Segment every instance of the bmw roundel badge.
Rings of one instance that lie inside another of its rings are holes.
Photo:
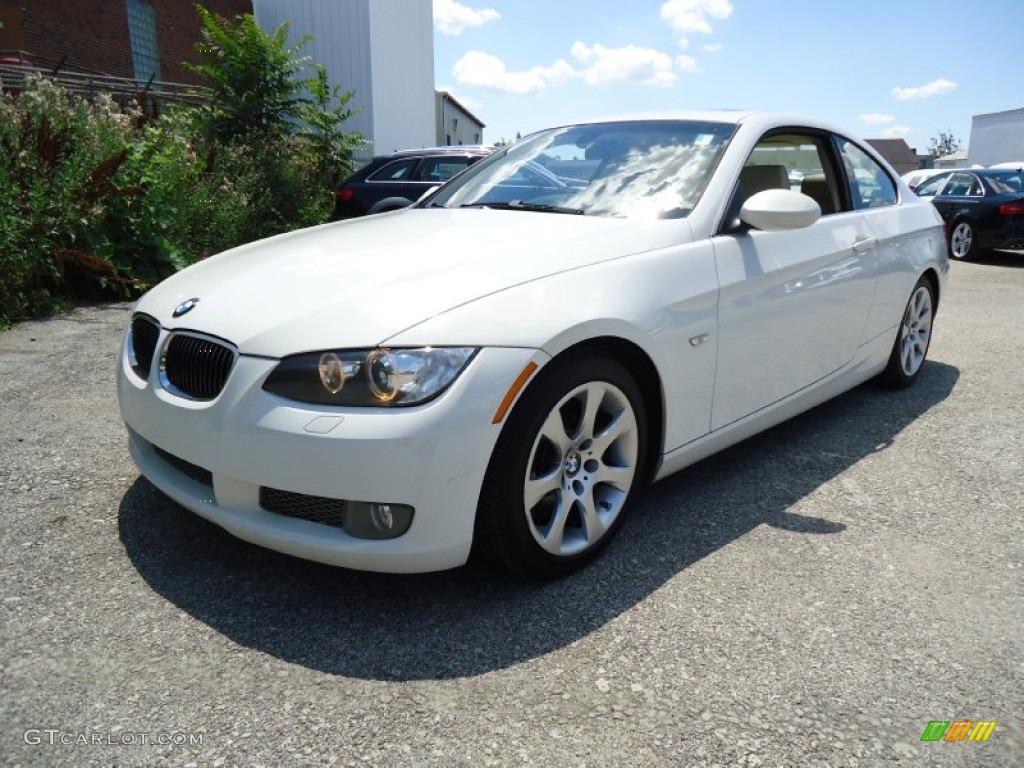
[[[172,317],[175,318],[181,317],[189,312],[198,304],[200,300],[197,296],[184,301],[176,307],[172,313]]]

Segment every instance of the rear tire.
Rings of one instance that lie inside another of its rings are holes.
[[[972,223],[966,220],[960,220],[955,222],[949,233],[948,246],[950,257],[956,260],[967,261],[977,255],[978,250],[976,242],[978,233]]]
[[[932,335],[932,327],[935,311],[935,293],[931,279],[923,276],[914,287],[902,318],[887,366],[880,376],[880,380],[885,384],[896,389],[909,387],[917,380],[924,366]]]
[[[620,525],[635,490],[645,477],[646,415],[642,394],[631,375],[614,359],[596,352],[570,356],[549,365],[522,395],[503,428],[486,472],[477,513],[474,547],[477,553],[523,577],[546,578],[565,576],[592,560],[608,545]]]

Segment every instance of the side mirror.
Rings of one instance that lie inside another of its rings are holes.
[[[770,189],[756,193],[746,200],[740,209],[740,219],[749,226],[766,231],[778,231],[798,229],[811,226],[821,217],[821,209],[817,202],[804,194],[784,189]]]

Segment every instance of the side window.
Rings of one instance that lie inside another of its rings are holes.
[[[741,172],[739,194],[742,201],[758,192],[775,188],[793,190],[809,196],[818,203],[824,216],[841,210],[839,189],[832,163],[828,159],[825,140],[816,136],[788,133],[766,135],[762,138],[752,152]]]
[[[424,160],[416,176],[417,180],[439,183],[445,182],[464,169],[468,164],[468,159],[464,157],[432,157]]]
[[[858,146],[839,136],[837,141],[846,169],[851,198],[855,209],[861,209],[894,205],[897,201],[896,185],[883,168]]]
[[[964,173],[954,173],[949,183],[942,191],[942,196],[967,196],[970,190],[974,179],[973,174]]]
[[[979,197],[984,195],[984,191],[980,179],[972,174],[972,180],[970,188],[967,194],[970,196],[974,196]]]
[[[950,177],[950,174],[940,174],[920,184],[915,190],[916,194],[922,196],[936,196],[943,186]]]
[[[399,160],[389,163],[371,175],[367,180],[380,182],[403,181],[409,178],[418,163],[417,158]]]

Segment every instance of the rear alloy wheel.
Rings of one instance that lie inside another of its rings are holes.
[[[931,281],[926,277],[922,277],[915,286],[905,310],[887,367],[881,376],[884,382],[895,388],[902,388],[911,386],[920,374],[925,362],[932,334],[932,327],[935,311],[935,296]]]
[[[621,523],[626,506],[644,474],[646,419],[642,395],[629,373],[612,358],[593,354],[555,362],[525,391],[502,431],[487,471],[478,512],[476,544],[479,552],[518,574],[535,578],[567,575],[592,559],[606,546]]]
[[[962,220],[955,223],[949,235],[949,254],[953,259],[962,260],[970,260],[977,252],[975,227],[968,221]]]

